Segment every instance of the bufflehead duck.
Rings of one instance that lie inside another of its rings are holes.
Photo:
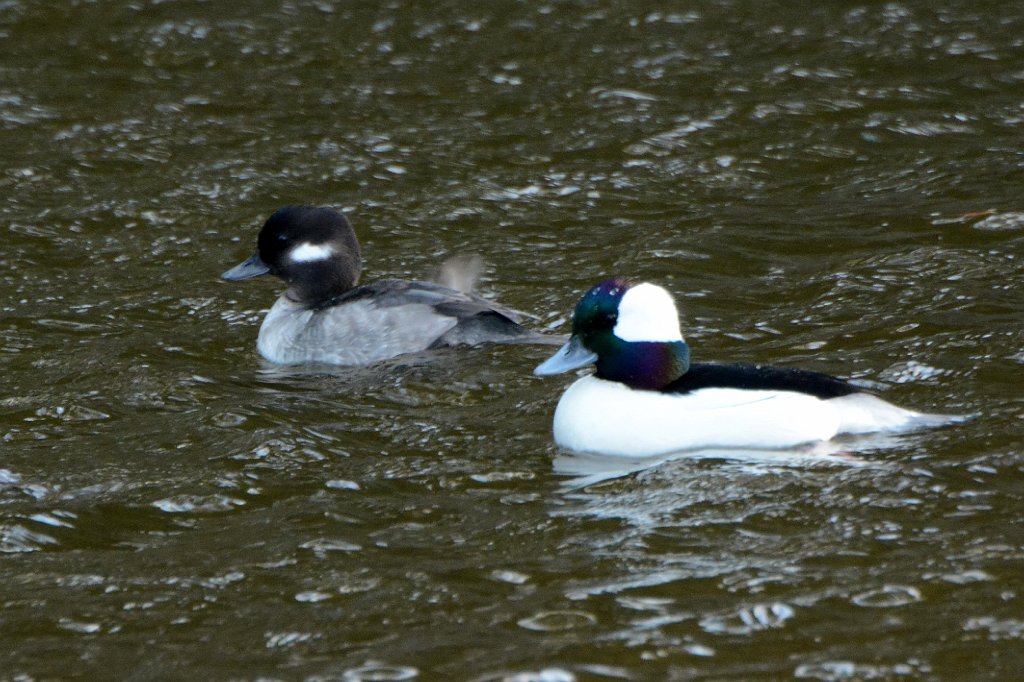
[[[595,363],[597,372],[574,382],[561,397],[555,410],[553,430],[556,443],[569,450],[619,456],[644,457],[708,448],[781,449],[829,439],[837,435],[901,431],[959,421],[964,417],[925,414],[897,407],[841,379],[812,371],[751,364],[690,363],[688,347],[681,334],[676,306],[669,292],[658,286],[617,277],[595,285],[581,299],[574,310],[571,338],[561,349],[534,370],[537,375],[552,375]]]
[[[292,364],[317,362],[344,365],[364,365],[410,353],[450,346],[497,342],[560,343],[557,339],[528,330],[517,323],[524,315],[470,293],[432,282],[388,279],[356,287],[361,268],[360,247],[348,219],[332,208],[290,204],[274,212],[260,230],[256,254],[221,275],[224,280],[242,280],[267,274],[278,276],[288,285],[263,320],[256,345],[262,356],[273,363]]]

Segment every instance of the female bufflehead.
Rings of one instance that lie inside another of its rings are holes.
[[[498,342],[558,343],[555,339],[526,329],[518,324],[523,315],[475,295],[432,282],[389,279],[356,287],[361,268],[360,248],[349,220],[332,208],[290,204],[272,214],[259,232],[257,253],[221,276],[227,280],[241,280],[268,274],[279,276],[288,286],[265,317],[258,336],[257,349],[268,361],[285,364],[318,362],[345,365],[364,365],[405,354],[448,346]]]
[[[839,434],[860,434],[879,431],[901,431],[959,421],[961,417],[923,414],[897,407],[838,378],[811,371],[750,364],[689,363],[689,349],[681,334],[676,306],[668,291],[658,286],[615,277],[590,288],[574,309],[571,338],[557,353],[534,370],[537,375],[555,374],[594,363],[597,373],[578,380],[563,394],[555,410],[553,431],[556,443],[570,450],[609,455],[643,457],[706,448],[774,449],[827,440]]]

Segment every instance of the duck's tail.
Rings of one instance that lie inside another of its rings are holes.
[[[860,392],[830,399],[839,409],[840,423],[839,432],[852,434],[876,432],[900,432],[951,425],[968,421],[976,417],[976,414],[941,414],[923,413],[898,407],[870,393]]]
[[[472,294],[479,280],[483,267],[483,259],[477,254],[465,254],[450,257],[441,264],[434,279],[436,283],[466,294]]]

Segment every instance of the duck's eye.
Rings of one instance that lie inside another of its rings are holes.
[[[276,237],[277,241],[281,242],[282,243],[287,243],[288,241],[288,237],[286,234],[280,233],[282,234],[277,234]]]

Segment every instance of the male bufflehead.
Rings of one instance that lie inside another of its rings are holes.
[[[327,363],[342,365],[363,365],[411,353],[448,346],[498,342],[559,343],[557,339],[528,330],[517,323],[524,315],[475,295],[433,282],[388,279],[356,287],[361,268],[360,247],[350,223],[342,214],[328,207],[289,205],[274,212],[259,231],[257,253],[221,276],[227,280],[241,280],[268,274],[279,276],[288,285],[263,320],[257,343],[258,352],[269,361],[282,364]]]
[[[835,435],[901,431],[959,421],[964,417],[925,414],[900,408],[837,378],[812,371],[751,364],[689,363],[689,349],[681,334],[676,306],[669,292],[658,286],[615,277],[595,285],[583,296],[574,310],[571,339],[554,355],[535,369],[537,375],[551,375],[595,363],[597,372],[576,381],[563,394],[555,410],[553,431],[556,444],[570,450],[620,456],[643,457],[707,448],[778,449],[831,439]]]

